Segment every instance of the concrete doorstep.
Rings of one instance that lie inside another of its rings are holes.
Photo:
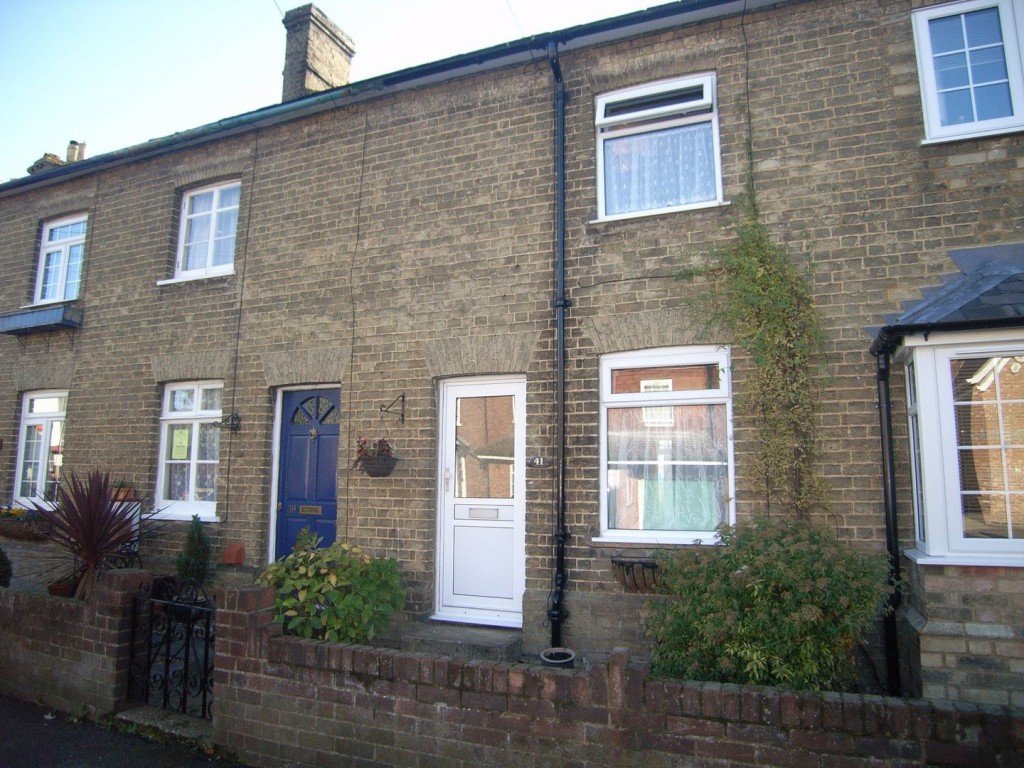
[[[140,706],[120,712],[114,717],[115,721],[125,726],[127,730],[161,741],[169,741],[186,744],[208,755],[214,754],[214,746],[212,740],[212,725],[210,721],[159,708],[147,706]]]

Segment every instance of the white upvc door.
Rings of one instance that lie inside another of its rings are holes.
[[[435,619],[497,626],[522,627],[522,599],[525,583],[525,445],[526,386],[524,377],[480,377],[442,382],[439,401],[441,405],[438,492],[437,587]]]

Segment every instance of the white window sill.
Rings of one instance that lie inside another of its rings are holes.
[[[627,545],[651,547],[690,545],[715,545],[719,543],[719,536],[715,531],[710,531],[705,534],[697,535],[690,534],[684,535],[679,535],[668,532],[605,533],[598,537],[592,538],[590,543],[595,546],[610,546]]]
[[[649,210],[644,210],[606,216],[601,216],[588,222],[590,224],[601,224],[611,222],[628,220],[691,211],[704,210],[712,208],[725,207],[731,205],[731,201],[715,201],[706,202],[683,206]]]
[[[1019,555],[1003,553],[990,555],[973,553],[951,553],[943,555],[930,555],[916,548],[904,550],[903,554],[910,560],[920,565],[951,566],[982,567],[1024,567],[1024,554]]]
[[[192,505],[181,502],[171,502],[156,500],[154,504],[156,508],[150,519],[169,521],[191,521],[194,516],[198,516],[201,522],[218,523],[220,519],[215,512],[197,509]],[[168,509],[159,509],[164,504],[168,505]]]
[[[213,272],[193,275],[181,276],[157,281],[155,285],[162,286],[192,282],[200,280],[212,279],[216,278],[227,277],[235,275],[233,267],[231,270],[220,272]]]
[[[981,129],[974,131],[965,131],[960,133],[928,137],[921,142],[922,146],[942,144],[978,139],[995,136],[1017,133],[1024,131],[1024,122],[1012,125],[988,129]]]

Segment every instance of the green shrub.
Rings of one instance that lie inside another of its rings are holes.
[[[647,630],[654,641],[652,671],[658,675],[688,679],[781,686],[801,690],[842,689],[855,675],[854,645],[880,612],[883,601],[893,590],[888,578],[888,562],[886,556],[861,554],[839,543],[829,531],[803,520],[760,517],[738,527],[721,526],[722,545],[683,550],[659,559],[658,590],[670,597],[649,602],[646,618]]]
[[[193,515],[187,534],[183,550],[177,557],[175,562],[177,575],[181,581],[191,579],[201,584],[205,582],[209,572],[211,553],[211,544],[203,525],[200,521],[198,515]]]
[[[13,572],[11,561],[4,550],[0,547],[0,587],[9,587],[12,578]]]
[[[303,637],[342,642],[365,642],[379,636],[386,628],[393,613],[405,605],[396,561],[388,559],[375,559],[362,554],[358,548],[346,543],[337,542],[326,548],[305,547],[296,549],[286,557],[272,564],[258,577],[257,582],[270,585],[275,589],[275,620],[283,624],[286,633]]]

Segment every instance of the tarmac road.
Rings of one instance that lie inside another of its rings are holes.
[[[201,766],[225,768],[246,768],[236,763],[223,762],[203,754],[183,744],[164,744],[89,722],[72,722],[67,715],[5,696],[0,696],[0,768],[197,768]]]

